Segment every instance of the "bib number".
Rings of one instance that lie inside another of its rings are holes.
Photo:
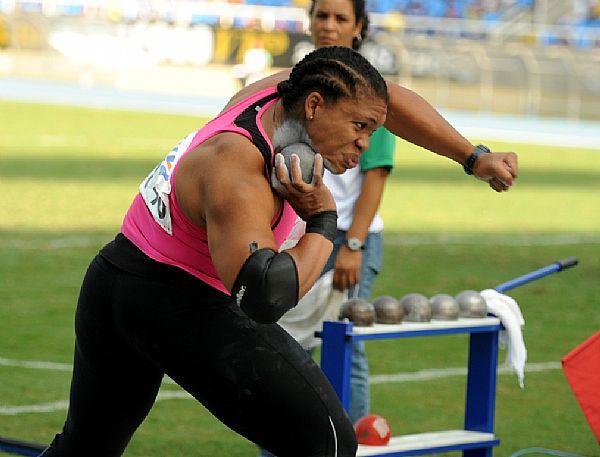
[[[172,224],[170,211],[169,196],[172,190],[170,180],[172,172],[181,156],[187,151],[197,132],[193,132],[185,138],[156,166],[139,186],[140,193],[154,219],[164,231],[172,236]]]

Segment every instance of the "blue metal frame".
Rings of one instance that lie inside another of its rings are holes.
[[[352,324],[350,323],[328,321],[324,323],[323,330],[321,336],[323,342],[321,356],[321,368],[328,377],[343,405],[346,410],[349,410],[350,394],[350,382],[351,368],[352,346],[349,342],[349,335],[352,331]]]
[[[30,456],[36,457],[40,455],[40,451],[26,450],[20,447],[8,445],[0,444],[0,451],[19,455]]]
[[[498,356],[498,333],[502,326],[498,324],[459,327],[443,329],[430,329],[400,332],[394,331],[383,333],[353,333],[353,324],[349,322],[338,322],[328,321],[323,323],[321,359],[321,367],[332,384],[344,407],[349,410],[352,341],[445,335],[452,334],[470,334],[465,413],[465,430],[493,433],[494,422],[496,383],[496,371]],[[499,440],[495,439],[482,443],[467,443],[436,448],[386,453],[385,456],[397,456],[420,455],[442,452],[463,450],[463,457],[492,457],[492,447],[499,445]]]
[[[498,331],[482,333],[472,333],[470,336],[468,370],[466,393],[465,420],[465,429],[469,430],[493,433],[494,425],[495,404],[498,349]],[[492,457],[492,447],[480,449],[467,450],[462,454],[466,457]]]
[[[44,447],[40,445],[32,443],[21,442],[21,441],[5,438],[0,437],[0,452],[10,453],[19,455],[37,457],[42,453]]]
[[[494,287],[495,290],[502,293],[513,289],[527,283],[557,272],[563,271],[565,269],[572,268],[578,264],[578,259],[575,257],[571,257],[555,262],[547,266],[500,284]]]
[[[432,329],[396,332],[369,334],[354,334],[350,333],[348,336],[354,341],[402,338],[443,335],[473,333],[482,333],[498,331],[502,327],[498,324],[492,324],[494,325],[489,325],[473,327],[461,327],[445,329]]]

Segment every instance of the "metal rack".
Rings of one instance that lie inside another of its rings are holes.
[[[421,455],[462,450],[464,457],[491,457],[493,447],[498,445],[499,441],[494,434],[494,421],[496,386],[496,370],[498,355],[498,332],[502,328],[499,318],[487,317],[478,319],[460,319],[456,321],[434,321],[427,323],[404,323],[397,325],[389,325],[377,324],[372,327],[355,327],[349,322],[325,322],[320,335],[322,339],[321,366],[334,388],[345,408],[349,409],[352,343],[356,341],[445,335],[452,334],[470,334],[464,429],[460,430],[449,430],[392,437],[387,446],[373,446],[359,445],[357,456],[384,456],[388,457]]]

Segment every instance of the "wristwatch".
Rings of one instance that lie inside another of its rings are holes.
[[[352,251],[357,251],[364,250],[364,246],[363,242],[359,239],[355,237],[350,237],[352,238],[344,239],[344,244]]]
[[[463,167],[465,173],[469,175],[473,175],[473,168],[478,157],[482,154],[487,153],[491,153],[490,149],[484,145],[479,144],[475,148],[473,152],[467,159]]]

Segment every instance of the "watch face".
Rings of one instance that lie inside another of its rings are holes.
[[[359,250],[361,249],[363,244],[362,243],[358,238],[349,238],[347,241],[347,246],[352,250]]]

